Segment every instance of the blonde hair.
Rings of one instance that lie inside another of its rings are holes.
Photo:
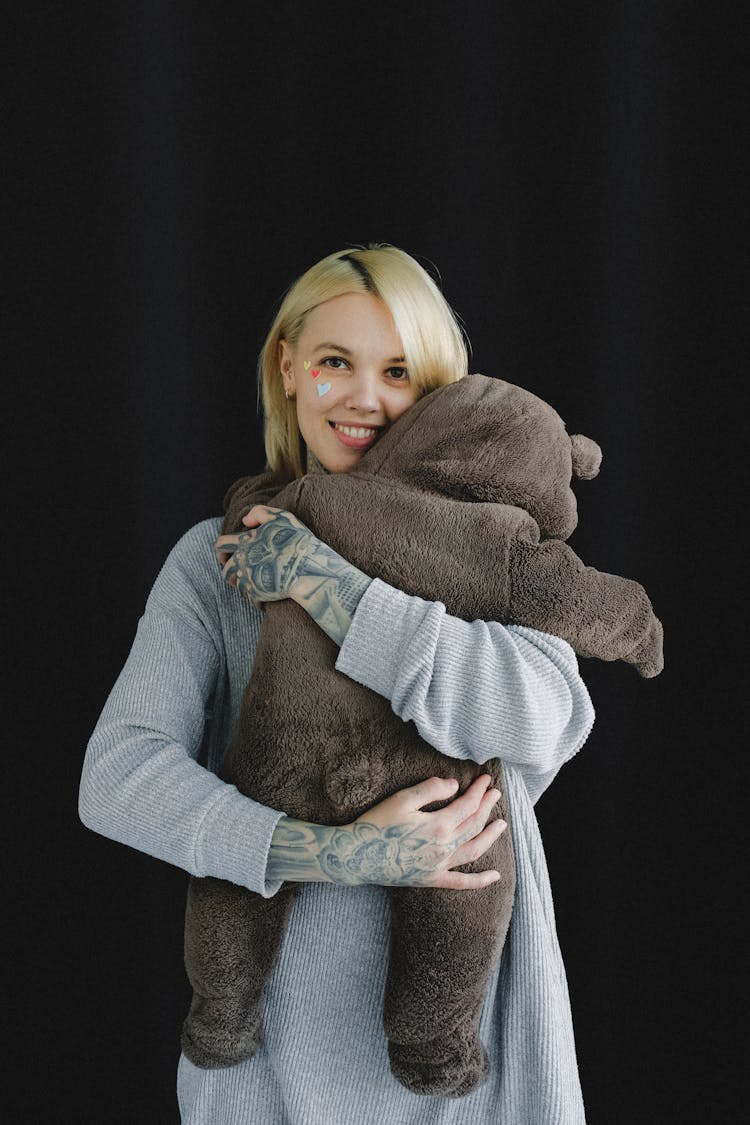
[[[370,293],[382,300],[389,310],[402,343],[410,380],[421,395],[439,386],[457,381],[467,374],[470,344],[457,318],[434,281],[414,258],[395,246],[380,243],[336,252],[320,260],[297,279],[284,294],[258,359],[258,390],[262,403],[267,466],[270,470],[291,472],[294,476],[303,476],[303,443],[298,426],[294,400],[286,400],[280,369],[279,343],[282,339],[295,346],[310,311],[324,302],[347,293]]]

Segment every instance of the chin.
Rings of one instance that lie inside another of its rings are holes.
[[[361,454],[355,454],[350,456],[330,458],[330,462],[320,462],[332,473],[352,471],[359,463],[361,459]]]

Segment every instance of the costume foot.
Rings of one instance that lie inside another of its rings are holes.
[[[391,1070],[398,1081],[413,1093],[451,1097],[464,1097],[486,1081],[490,1068],[488,1056],[479,1036],[475,1034],[469,1042],[463,1041],[457,1044],[454,1036],[450,1043],[440,1040],[431,1043],[409,1044],[397,1044],[389,1041],[388,1048]]]
[[[204,1001],[199,1012],[191,1010],[183,1025],[181,1039],[182,1050],[189,1060],[201,1068],[221,1068],[233,1066],[255,1055],[260,1045],[260,1020],[248,1024],[247,1020],[229,1020],[225,1008],[214,1014]]]

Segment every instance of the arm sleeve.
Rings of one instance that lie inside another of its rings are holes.
[[[270,839],[281,813],[256,803],[198,763],[207,710],[215,690],[220,664],[216,638],[207,626],[205,607],[180,562],[187,536],[168,559],[154,587],[126,663],[108,699],[87,747],[79,790],[79,816],[88,828],[201,876],[211,875],[237,883],[265,896],[273,894],[281,884],[264,879]]]
[[[338,670],[389,699],[397,716],[414,722],[423,738],[445,755],[482,762],[496,757],[517,767],[524,778],[532,801],[537,801],[560,768],[582,747],[593,725],[594,713],[589,694],[579,674],[575,653],[565,641],[526,627],[479,621],[469,622],[448,615],[443,604],[409,596],[376,579],[362,597],[336,663]]]

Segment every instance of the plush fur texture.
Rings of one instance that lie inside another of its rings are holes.
[[[512,384],[475,375],[422,397],[377,443],[352,474],[314,474],[286,483],[273,473],[238,481],[227,495],[224,531],[241,529],[241,517],[257,502],[292,510],[324,542],[365,572],[412,594],[441,602],[457,617],[524,624],[565,638],[580,655],[631,662],[644,677],[662,670],[662,629],[640,584],[586,567],[564,541],[577,524],[571,475],[588,479],[598,472],[602,450],[589,438],[568,435],[558,414],[539,398]],[[296,603],[285,601],[266,605],[260,641],[224,774],[243,792],[298,819],[334,825],[352,821],[385,796],[434,774],[457,777],[462,792],[479,773],[488,772],[503,793],[500,759],[482,765],[441,756],[393,713],[388,701],[335,671],[336,647]],[[486,1079],[489,1064],[476,1027],[487,981],[505,940],[516,886],[511,825],[471,870],[498,868],[502,880],[480,891],[455,892],[423,888],[391,888],[392,931],[384,1019],[393,1074],[413,1092],[461,1097]],[[297,886],[288,883],[270,900],[216,879],[193,879],[188,893],[185,956],[195,996],[183,1029],[183,1050],[199,1066],[229,1066],[255,1053],[261,1038],[262,993],[276,959]],[[365,874],[369,857],[366,841],[349,862]],[[504,795],[492,814],[508,819]]]

